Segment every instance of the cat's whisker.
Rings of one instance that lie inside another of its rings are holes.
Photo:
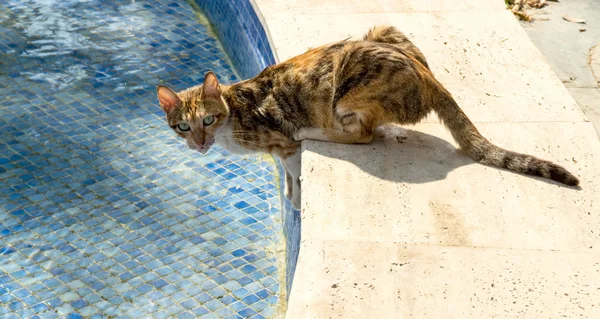
[[[243,142],[246,144],[254,146],[263,146],[263,144],[255,142],[255,141],[243,139],[235,138],[224,137],[220,137],[215,139],[216,142],[222,141],[227,142],[232,142],[232,144],[236,144],[239,142]]]
[[[249,150],[241,146],[236,142],[228,139],[224,139],[226,140],[217,140],[217,143],[220,144],[226,148],[224,149],[226,149],[235,153],[247,153]],[[256,146],[261,146],[259,145],[253,145]]]
[[[256,135],[256,132],[246,131],[231,131],[233,132],[229,132],[229,134],[251,134]]]
[[[230,136],[231,139],[235,141],[237,140],[238,141],[257,142],[255,140],[247,139],[243,136]]]

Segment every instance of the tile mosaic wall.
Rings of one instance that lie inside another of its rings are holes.
[[[280,200],[276,167],[268,157],[241,157],[217,148],[205,156],[189,151],[166,125],[155,97],[155,86],[163,81],[177,89],[197,84],[208,69],[216,71],[225,83],[238,80],[215,39],[198,20],[192,7],[184,0],[124,1],[40,1],[0,0],[0,95],[4,97],[0,110],[0,318],[271,318],[280,305],[280,275],[275,256],[282,227],[279,217]]]
[[[201,9],[206,13],[227,53],[243,78],[249,78],[255,76],[267,66],[276,63],[264,29],[249,0],[195,0]],[[299,252],[300,238],[300,211],[292,209],[290,202],[282,194],[282,214],[284,225],[284,232],[286,239],[286,287],[289,296]],[[278,162],[278,174],[283,177],[283,166]],[[284,189],[283,182],[280,189]]]
[[[249,0],[196,0],[202,11],[207,15],[227,53],[236,67],[242,78],[246,79],[254,76],[267,66],[276,63],[266,34],[258,17]]]

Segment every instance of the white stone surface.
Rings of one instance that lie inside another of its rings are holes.
[[[341,145],[304,141],[302,160],[302,244],[286,319],[327,318],[600,318],[600,142],[594,128],[511,14],[505,11],[502,0],[469,1],[419,0],[396,1],[316,0],[254,0],[264,15],[278,58],[284,60],[313,47],[352,36],[358,39],[375,24],[393,24],[404,32],[422,49],[438,79],[446,86],[483,134],[499,146],[537,156],[563,165],[581,179],[581,189],[563,187],[553,182],[478,164],[457,150],[449,133],[432,115],[426,122],[409,129],[393,129],[370,145]]]
[[[350,145],[336,148],[325,142],[305,142],[302,166],[302,238],[355,242],[400,242],[438,245],[558,250],[600,253],[600,169],[600,145],[592,123],[488,123],[478,125],[480,131],[492,141],[508,149],[536,155],[563,165],[580,178],[582,190],[578,190],[539,178],[531,177],[479,164],[457,150],[449,132],[439,124],[420,124],[412,130],[398,129],[391,138],[377,140],[372,145]]]
[[[461,319],[473,318],[597,318],[600,311],[600,299],[597,294],[600,287],[600,255],[583,253],[440,246],[393,243],[357,242],[349,245],[346,241],[307,241],[303,243],[299,262],[302,266],[297,269],[294,289],[290,297],[287,319],[339,318],[429,318]]]

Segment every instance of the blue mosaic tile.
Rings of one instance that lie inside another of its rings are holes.
[[[216,27],[216,31],[225,49],[237,68],[242,78],[249,78],[257,74],[267,66],[275,63],[274,55],[271,50],[267,35],[249,0],[198,1],[195,1],[206,14]]]
[[[166,125],[155,97],[154,86],[165,81],[177,90],[199,83],[207,70],[214,70],[225,84],[248,77],[274,61],[263,29],[247,0],[197,1],[211,19],[227,16],[214,22],[226,54],[207,26],[199,22],[195,10],[184,0],[85,2],[72,1],[23,3],[18,1],[0,0],[0,49],[3,57],[0,67],[0,93],[5,97],[0,115],[0,318],[273,318],[280,301],[276,258],[264,248],[277,244],[283,226],[279,222],[280,198],[278,180],[280,165],[260,157],[233,155],[218,147],[205,156],[190,152]],[[230,50],[237,41],[248,50]],[[227,63],[227,54],[236,65],[236,69]],[[227,29],[217,26],[233,22]]]

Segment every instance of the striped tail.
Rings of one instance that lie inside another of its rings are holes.
[[[449,129],[454,138],[463,150],[471,157],[480,163],[494,166],[525,174],[547,178],[570,186],[579,186],[579,179],[569,172],[563,167],[553,163],[530,155],[518,153],[506,150],[495,145],[490,142],[480,134],[474,125],[463,112],[452,97],[451,94],[438,84],[433,90],[437,91],[433,100],[433,108],[441,119]]]

